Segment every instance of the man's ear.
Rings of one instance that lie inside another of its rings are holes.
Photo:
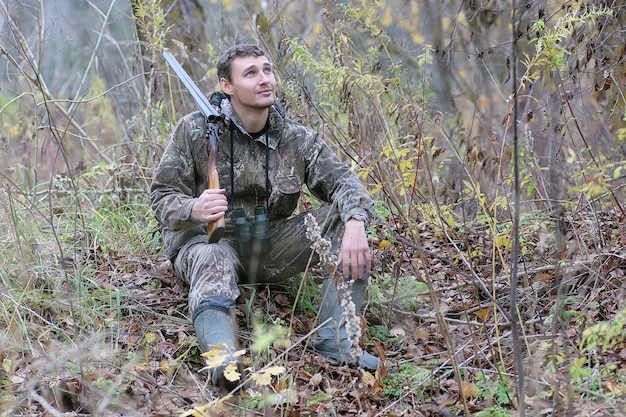
[[[220,84],[223,92],[228,95],[232,95],[232,85],[229,80],[228,80],[224,77],[223,76],[220,80]]]

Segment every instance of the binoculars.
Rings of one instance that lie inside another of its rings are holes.
[[[237,245],[237,249],[240,256],[256,256],[271,252],[271,237],[267,212],[264,206],[259,205],[255,207],[254,216],[246,216],[244,208],[238,208],[233,211],[233,218],[234,228]]]

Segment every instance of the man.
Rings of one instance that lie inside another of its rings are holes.
[[[220,137],[217,163],[221,189],[207,189],[207,154],[206,121],[200,111],[184,116],[175,127],[154,177],[151,188],[151,204],[154,215],[163,228],[163,238],[176,275],[189,284],[189,309],[202,351],[218,347],[232,353],[237,347],[236,326],[233,310],[239,292],[237,284],[244,281],[267,282],[283,281],[304,271],[311,255],[310,242],[305,236],[304,213],[290,217],[296,208],[303,184],[318,198],[330,204],[311,212],[321,226],[323,235],[332,242],[342,276],[353,278],[352,298],[358,310],[364,296],[371,260],[365,229],[373,214],[373,201],[357,177],[337,157],[318,133],[285,117],[275,102],[276,81],[272,65],[262,50],[254,45],[242,44],[231,47],[221,57],[216,67],[222,91],[211,95],[212,103],[225,118],[220,124]],[[343,322],[335,282],[327,277],[322,286],[323,301],[320,310],[320,328],[313,345],[318,352],[335,361],[375,369],[380,365],[380,360],[366,352],[356,361],[350,359],[350,345]],[[232,216],[234,209],[241,208],[250,216],[258,206],[264,207],[269,217],[272,244],[270,253],[246,255],[238,251]],[[207,224],[224,218],[226,225],[224,237],[216,243],[208,243]],[[223,366],[211,372],[214,385],[224,385]]]

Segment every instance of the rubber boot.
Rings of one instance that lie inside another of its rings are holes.
[[[324,324],[327,320],[329,321],[317,330],[317,337],[313,342],[314,349],[328,358],[343,364],[347,364],[353,366],[358,366],[368,370],[375,370],[382,365],[378,358],[364,351],[358,359],[351,359],[350,354],[351,347],[347,332],[346,327],[342,319],[342,309],[336,284],[333,280],[328,278],[323,280],[322,291],[322,302],[319,315],[319,322]],[[355,281],[352,286],[352,291],[351,296],[357,312],[360,311],[362,302],[368,282],[364,278]]]
[[[224,370],[229,363],[233,361],[240,363],[240,358],[232,356],[238,349],[237,341],[235,332],[236,328],[236,323],[234,313],[234,301],[222,296],[213,296],[205,299],[196,309],[193,314],[193,323],[196,333],[199,345],[203,353],[215,349],[224,350],[223,366],[219,366],[211,369],[211,380],[213,385],[223,390],[230,390],[239,384],[240,381],[229,382],[224,376]]]

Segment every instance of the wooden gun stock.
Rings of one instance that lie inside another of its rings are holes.
[[[208,141],[207,147],[208,153],[208,171],[207,175],[208,185],[207,183],[209,189],[219,189],[220,187],[217,166],[217,144],[214,135],[208,135],[207,139]],[[215,221],[208,223],[207,230],[208,231],[209,243],[214,243],[219,241],[225,233],[225,221],[223,217]]]

